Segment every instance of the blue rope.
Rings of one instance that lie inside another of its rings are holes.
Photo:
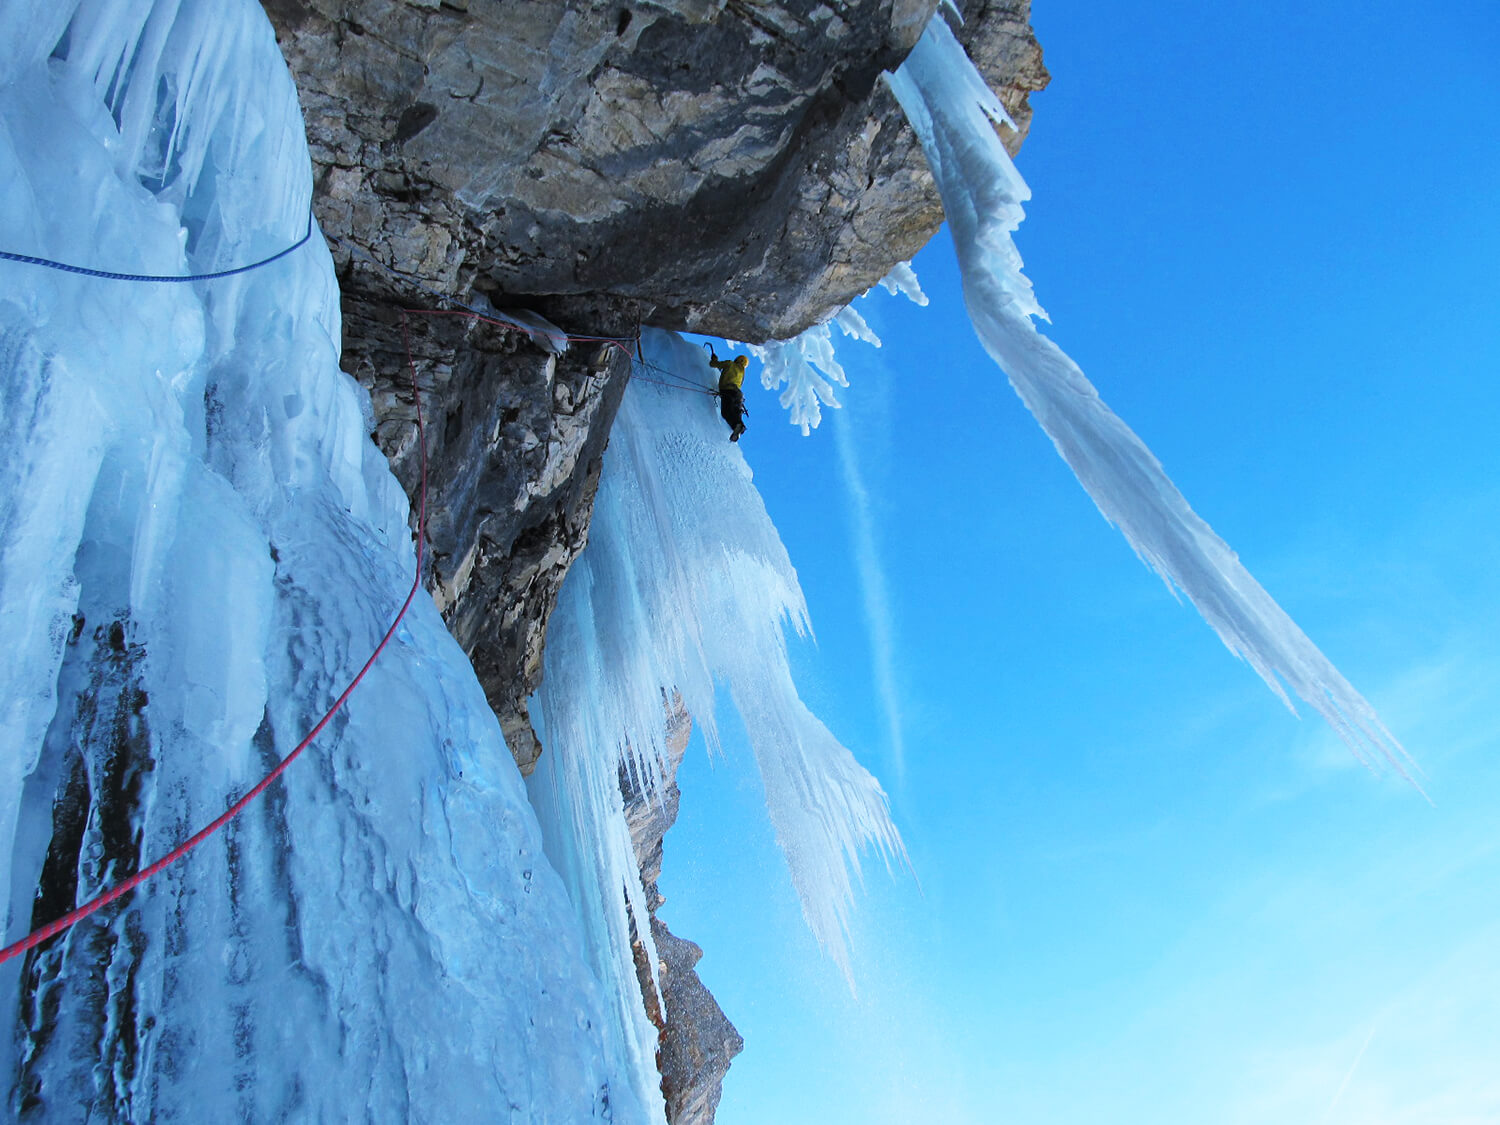
[[[98,270],[38,257],[0,250],[0,259],[44,267],[75,274],[111,280],[142,282],[177,283],[213,280],[251,271],[270,264],[296,251],[310,239],[313,229],[313,215],[310,207],[306,232],[296,243],[270,256],[250,264],[216,272],[188,275],[161,275],[137,274]]]

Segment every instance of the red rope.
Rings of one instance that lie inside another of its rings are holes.
[[[53,922],[43,926],[19,941],[0,950],[0,965],[32,948],[108,905],[182,858],[235,817],[285,772],[344,705],[394,635],[420,588],[424,553],[427,482],[425,432],[415,363],[411,355],[407,311],[402,309],[402,327],[414,392],[421,458],[421,480],[415,578],[402,607],[363,666],[319,721],[288,755],[257,784],[208,825],[151,865]]]

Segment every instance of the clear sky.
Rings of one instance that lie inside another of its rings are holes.
[[[753,390],[746,453],[805,585],[819,642],[796,654],[807,702],[886,784],[916,875],[868,870],[854,931],[857,999],[808,936],[763,812],[749,754],[730,738],[725,762],[689,755],[680,822],[666,839],[665,920],[708,951],[699,969],[749,1043],[727,1080],[720,1125],[931,1122],[1435,1125],[1500,1121],[1500,640],[1500,144],[1500,10],[1479,0],[1135,4],[1037,0],[1033,18],[1053,76],[1018,164],[1035,193],[1017,240],[1056,339],[1151,447],[1195,507],[1378,710],[1423,767],[1431,805],[1398,778],[1366,773],[1316,718],[1295,719],[1108,528],[967,328],[946,233],[914,263],[933,305],[923,310],[879,293],[861,306],[887,346],[840,348],[853,385],[809,440],[782,422],[772,396]]]

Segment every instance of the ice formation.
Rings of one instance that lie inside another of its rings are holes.
[[[1384,759],[1405,773],[1406,754],[1369,705],[1246,570],[1231,549],[1192,509],[1139,438],[1106,405],[1075,363],[1036,328],[1032,316],[1042,316],[1011,235],[1023,219],[1022,203],[1031,195],[1000,142],[993,123],[1008,121],[1003,107],[965,55],[940,10],[899,72],[886,78],[918,134],[937,184],[961,268],[966,306],[979,338],[1109,522],[1118,527],[1138,554],[1168,585],[1184,592],[1232,652],[1246,660],[1291,708],[1283,683],[1320,713],[1359,759],[1369,765]]]
[[[922,288],[910,262],[900,262],[878,284],[892,295],[903,295],[920,307],[927,307],[929,300]]]
[[[607,458],[589,547],[565,585],[548,640],[546,685],[536,704],[547,749],[527,795],[469,665],[426,598],[321,741],[266,802],[146,888],[0,970],[0,1009],[10,1027],[0,1072],[13,1119],[344,1119],[353,1105],[388,1120],[661,1121],[648,1026],[637,997],[629,930],[646,915],[620,811],[619,768],[657,779],[667,691],[676,690],[713,743],[721,687],[746,722],[774,826],[811,928],[843,967],[853,865],[864,847],[900,857],[881,788],[801,702],[787,667],[785,630],[808,624],[794,573],[738,451],[703,398],[638,382],[629,389]],[[203,284],[130,284],[0,261],[0,623],[12,651],[0,672],[0,888],[10,940],[163,852],[252,783],[295,742],[347,681],[402,600],[414,563],[405,499],[368,436],[368,402],[338,367],[338,297],[328,253],[316,240],[264,270]],[[306,228],[311,180],[297,99],[261,9],[249,0],[10,0],[0,8],[0,248],[109,270],[182,275],[251,262],[295,241]],[[1112,523],[1277,690],[1279,675],[1362,752],[1401,753],[1378,719],[1187,506],[1148,452],[1030,320],[1038,310],[1010,239],[1027,192],[989,126],[999,107],[938,19],[892,84],[925,143],[963,264],[968,305],[982,339]],[[795,423],[809,430],[846,380],[832,350],[832,328],[877,343],[852,311],[760,354]],[[702,370],[701,355],[672,335],[648,334],[647,358],[670,371]],[[908,269],[886,286],[925,301]]]
[[[787,411],[791,424],[799,426],[804,437],[821,423],[821,405],[840,407],[833,386],[849,387],[847,375],[836,356],[832,328],[837,327],[843,335],[878,348],[882,346],[881,340],[851,303],[825,322],[811,327],[791,339],[770,341],[757,345],[737,345],[762,362],[761,382],[768,391],[784,387],[778,402]],[[919,306],[927,306],[928,300],[910,263],[899,263],[878,284],[893,295],[903,295]]]
[[[331,260],[319,239],[256,272],[205,284],[130,284],[0,261],[0,625],[10,650],[0,669],[0,886],[9,941],[155,857],[220,811],[295,743],[364,659],[404,596],[414,563],[406,500],[373,443],[364,394],[338,369],[339,307]],[[329,730],[262,803],[148,886],[0,970],[5,1114],[13,1120],[219,1120],[646,1121],[631,1078],[611,1066],[605,1006],[562,882],[547,863],[523,785],[471,669],[428,599],[419,597],[394,642]],[[0,248],[108,270],[185,275],[256,260],[305,232],[312,178],[295,93],[263,11],[249,0],[10,0],[0,8]]]
[[[788,420],[806,436],[821,423],[821,406],[840,407],[833,385],[849,387],[846,373],[836,357],[831,328],[836,323],[849,335],[847,324],[836,319],[813,326],[789,340],[773,340],[760,345],[739,345],[761,362],[761,382],[771,392],[785,386],[777,401],[788,413]]]
[[[738,447],[726,441],[724,425],[703,395],[636,380],[629,387],[611,438],[586,549],[568,575],[549,627],[545,676],[537,699],[546,750],[530,783],[549,849],[587,920],[596,969],[605,981],[634,982],[626,901],[648,942],[638,874],[621,813],[620,770],[630,770],[650,788],[659,775],[668,693],[674,691],[716,747],[716,685],[724,687],[744,723],[765,790],[769,814],[810,928],[847,975],[846,923],[857,856],[867,845],[891,860],[905,857],[879,785],[802,702],[789,671],[785,629],[806,630],[806,609],[796,576]],[[642,342],[646,361],[654,369],[710,379],[701,350],[670,333],[647,331]],[[647,1057],[655,1039],[638,1010],[620,1010],[619,1019],[635,1026]]]

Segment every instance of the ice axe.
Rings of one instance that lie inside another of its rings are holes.
[[[711,362],[717,362],[717,358],[716,351],[710,343],[706,341],[701,345],[710,351]],[[715,398],[720,397],[717,389],[710,392]]]

